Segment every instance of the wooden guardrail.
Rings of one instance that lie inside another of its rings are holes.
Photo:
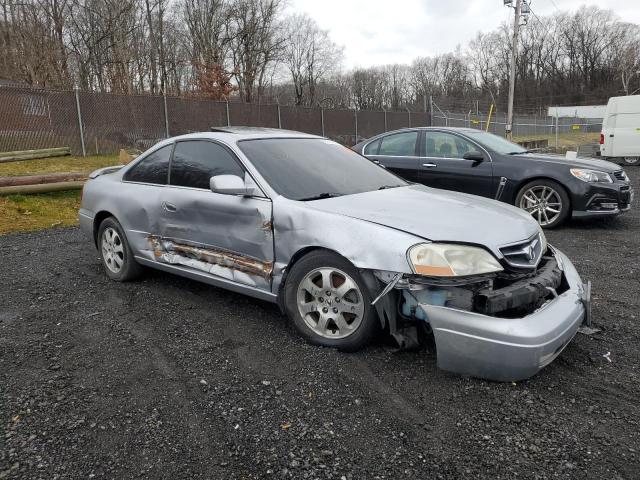
[[[523,140],[516,142],[521,146],[526,149],[532,150],[537,149],[545,149],[549,147],[549,142],[547,138],[542,138],[538,139]]]
[[[17,185],[0,187],[0,196],[4,195],[19,194],[25,194],[46,193],[60,191],[81,189],[86,181],[66,181],[64,182],[37,184],[25,185]]]
[[[66,156],[71,154],[70,147],[57,147],[59,148],[54,148],[35,150],[31,150],[8,152],[0,152],[0,163],[14,162],[18,161],[39,159],[53,157]]]

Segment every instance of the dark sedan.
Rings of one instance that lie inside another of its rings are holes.
[[[569,160],[562,156],[536,153],[500,137],[480,130],[463,128],[424,127],[398,130],[373,137],[354,146],[354,150],[410,181],[437,188],[459,191],[496,199],[515,205],[527,211],[545,228],[554,228],[570,217],[595,217],[617,215],[630,209],[633,198],[633,191],[626,173],[617,164],[595,159],[577,159]]]

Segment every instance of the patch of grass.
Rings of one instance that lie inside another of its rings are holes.
[[[0,176],[12,176],[31,175],[51,173],[64,173],[69,172],[88,173],[99,168],[121,164],[117,155],[106,155],[104,156],[92,156],[84,157],[68,156],[47,158],[35,160],[29,160],[14,162],[0,164]]]
[[[78,224],[78,211],[80,204],[80,190],[74,190],[41,194],[0,196],[0,235],[12,232],[35,230],[59,226],[69,226]]]
[[[558,139],[559,148],[563,150],[575,150],[578,146],[588,144],[598,143],[600,134],[599,132],[573,132],[567,133],[559,134]],[[555,147],[555,143],[556,139],[555,134],[540,134],[536,135],[517,136],[513,140],[517,142],[536,139],[547,139],[550,147]]]

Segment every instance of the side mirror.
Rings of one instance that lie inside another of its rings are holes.
[[[472,160],[478,162],[483,162],[485,158],[483,154],[479,151],[472,150],[467,152],[463,154],[463,159]]]
[[[215,193],[235,195],[253,195],[253,189],[246,186],[244,180],[238,176],[234,175],[217,175],[210,178],[210,190]]]

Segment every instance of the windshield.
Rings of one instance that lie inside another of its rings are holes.
[[[509,141],[502,137],[486,132],[478,130],[473,132],[465,131],[465,134],[475,140],[483,146],[500,154],[507,154],[526,153],[527,150],[515,143]]]
[[[239,147],[274,190],[284,197],[295,200],[308,200],[333,197],[407,185],[404,181],[351,150],[335,142],[326,139],[304,138],[270,138],[268,139],[245,140],[237,142]]]

